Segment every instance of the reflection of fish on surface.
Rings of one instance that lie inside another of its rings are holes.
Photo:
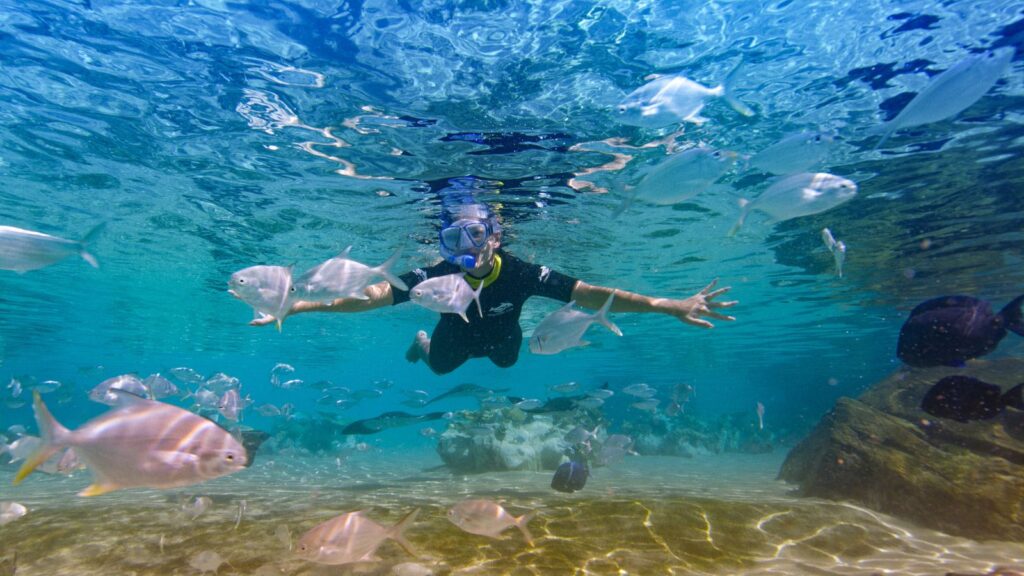
[[[963,366],[965,361],[993,352],[1009,330],[1024,337],[1024,295],[1017,297],[1003,308],[999,313],[993,314],[989,302],[969,296],[956,295],[936,298],[924,302],[915,307],[901,328],[897,348],[897,356],[908,365],[919,367],[940,366]]]
[[[349,435],[363,434],[362,435],[378,433],[386,429],[408,426],[416,423],[437,420],[444,418],[445,412],[433,412],[421,415],[415,415],[399,411],[391,411],[372,418],[354,421],[343,428],[340,434]]]
[[[503,531],[512,526],[516,526],[522,533],[529,545],[533,547],[533,539],[527,527],[527,523],[535,516],[536,512],[532,511],[517,517],[512,516],[499,504],[490,500],[478,499],[473,499],[458,503],[448,511],[447,516],[450,521],[464,531],[497,539]]]
[[[14,484],[18,484],[37,467],[62,448],[71,447],[93,473],[95,482],[81,492],[82,496],[100,495],[115,490],[134,487],[165,488],[187,486],[239,471],[249,463],[245,449],[229,432],[207,419],[176,406],[146,399],[124,392],[118,393],[119,405],[73,430],[66,429],[53,418],[38,393],[34,392],[35,415],[43,441],[42,446],[28,458],[15,477]]]
[[[394,540],[413,556],[418,556],[404,536],[404,532],[409,528],[419,512],[418,507],[391,527],[385,527],[364,516],[364,510],[342,514],[315,527],[300,537],[295,546],[295,554],[299,557],[312,562],[329,565],[339,565],[360,562],[372,562],[381,560],[375,554],[378,548],[388,539]]]
[[[1000,387],[968,376],[954,375],[943,378],[930,388],[921,400],[921,409],[932,416],[952,419],[962,422],[993,419],[1009,407],[1024,411],[1024,399],[1021,394],[1024,390],[1024,383],[1019,384],[1003,394]]]
[[[471,383],[466,383],[458,385],[439,395],[427,401],[424,405],[428,405],[446,398],[459,397],[472,397],[481,400],[502,392],[507,392],[509,388],[491,389]]]
[[[824,162],[828,155],[834,139],[830,134],[818,131],[810,131],[791,134],[748,158],[747,165],[751,168],[778,175],[784,175],[804,172]]]

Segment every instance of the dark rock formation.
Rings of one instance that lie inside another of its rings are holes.
[[[831,412],[787,456],[778,478],[798,484],[801,495],[851,501],[949,533],[977,539],[1024,540],[1024,412],[1010,408],[993,420],[965,423],[931,417],[918,408],[926,391],[941,378],[954,373],[967,374],[1005,389],[1024,381],[1024,360],[1008,358],[974,362],[966,369],[943,368],[900,370],[856,399],[841,398]]]

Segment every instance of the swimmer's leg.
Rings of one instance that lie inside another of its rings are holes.
[[[423,359],[433,372],[439,375],[449,373],[463,364],[471,355],[466,337],[459,330],[454,330],[442,322],[436,327],[432,336],[428,337],[425,331],[419,331],[406,353],[406,358],[412,363]]]
[[[415,363],[421,360],[427,361],[429,358],[431,340],[425,331],[419,330],[415,336],[413,341],[410,345],[405,354],[406,359],[411,363]]]
[[[517,330],[516,332],[509,334],[491,346],[489,352],[488,356],[495,365],[502,368],[509,368],[517,362],[522,342],[522,335],[521,330]]]

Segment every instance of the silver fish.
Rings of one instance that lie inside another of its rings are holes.
[[[189,367],[182,366],[171,369],[169,373],[180,382],[186,384],[197,384],[202,382],[206,379],[202,375],[195,370]]]
[[[649,398],[655,395],[658,391],[645,383],[635,383],[623,388],[622,392],[625,394],[640,398]]]
[[[217,406],[218,412],[228,420],[236,422],[240,419],[240,413],[242,409],[242,401],[236,389],[228,389],[221,397]]]
[[[280,332],[282,323],[289,311],[297,290],[293,284],[291,267],[259,265],[249,267],[233,273],[228,282],[229,288],[228,292],[251,306],[258,314],[273,317]]]
[[[586,345],[582,337],[591,324],[596,322],[601,324],[617,335],[622,336],[621,330],[607,318],[607,313],[610,308],[614,298],[614,292],[608,298],[603,306],[595,314],[588,314],[573,309],[575,301],[570,302],[543,319],[534,330],[529,342],[529,349],[536,354],[555,354],[569,348]]]
[[[707,189],[730,168],[733,162],[735,154],[700,146],[671,155],[648,171],[634,188],[634,199],[657,205],[670,205],[686,201]]]
[[[458,503],[448,511],[447,516],[450,521],[464,531],[497,539],[503,531],[512,526],[516,526],[522,533],[529,545],[533,547],[533,539],[527,527],[527,523],[533,518],[536,512],[531,511],[517,518],[508,513],[500,504],[489,500],[479,499],[473,499]]]
[[[340,254],[308,270],[295,281],[300,300],[323,302],[331,302],[339,298],[368,299],[364,290],[378,278],[383,278],[396,287],[402,290],[408,290],[407,285],[399,278],[392,273],[391,269],[401,256],[401,249],[395,251],[391,257],[379,266],[371,267],[349,258],[351,245]]]
[[[393,526],[385,527],[364,516],[363,510],[340,515],[315,527],[300,537],[295,547],[296,555],[306,560],[320,564],[333,565],[377,561],[376,550],[388,539],[393,539],[411,555],[418,556],[403,535],[419,513],[419,509],[415,509]]]
[[[0,502],[0,526],[10,523],[26,515],[29,510],[23,505],[16,502]]]
[[[149,390],[145,384],[136,376],[132,374],[126,374],[110,378],[100,383],[89,392],[89,397],[92,401],[108,405],[115,405],[118,401],[119,396],[117,391],[125,391],[138,396],[145,397],[149,397]]]
[[[843,275],[843,268],[846,252],[846,245],[841,241],[835,240],[831,232],[828,228],[823,228],[821,233],[823,241],[827,248],[834,258],[836,266],[836,274],[841,278]]]
[[[1002,77],[1013,58],[1016,50],[1012,47],[1003,47],[990,52],[969,55],[929,81],[925,88],[912,99],[900,112],[897,116],[879,128],[883,135],[874,148],[879,147],[895,132],[901,129],[940,121],[955,116],[979,100]]]
[[[142,382],[148,390],[149,396],[153,399],[159,399],[167,397],[180,395],[180,391],[177,386],[157,372],[148,376]]]
[[[95,268],[99,267],[97,260],[87,249],[88,245],[94,241],[102,231],[104,224],[94,227],[81,241],[74,241],[34,231],[8,226],[0,226],[0,269],[9,270],[21,273],[45,267],[56,263],[71,255],[77,254]]]
[[[784,175],[804,172],[813,167],[822,164],[827,158],[834,140],[830,134],[816,131],[809,131],[789,135],[751,157],[748,161],[748,167],[778,175]]]
[[[587,409],[597,409],[601,407],[605,402],[603,399],[594,397],[588,397],[576,401],[575,404],[577,407]]]
[[[24,464],[13,479],[17,485],[37,467],[62,448],[73,447],[78,456],[93,472],[95,482],[78,494],[82,496],[100,495],[115,490],[135,487],[170,488],[190,485],[242,470],[250,461],[244,447],[228,432],[207,419],[175,406],[125,393],[117,394],[119,401],[117,406],[74,430],[66,429],[53,418],[37,392],[33,392],[36,421],[44,443]]]
[[[655,398],[650,398],[645,400],[631,404],[630,405],[631,407],[639,410],[646,411],[651,413],[655,413],[658,405],[660,401]]]
[[[649,128],[660,128],[681,122],[702,123],[707,120],[699,115],[707,99],[715,97],[724,97],[733,109],[745,116],[753,116],[754,112],[733,97],[727,87],[738,68],[737,66],[723,84],[712,88],[708,88],[681,75],[670,75],[657,77],[629,94],[618,104],[616,119],[624,124]]]
[[[225,563],[223,559],[217,552],[206,550],[196,554],[189,559],[189,566],[197,570],[202,574],[209,572],[217,573],[221,565]]]
[[[548,388],[554,392],[565,394],[570,394],[577,391],[580,387],[579,383],[574,381],[570,381],[570,382],[548,386],[550,387]]]
[[[410,291],[410,300],[426,308],[437,312],[458,314],[464,321],[469,322],[465,312],[471,302],[476,301],[477,311],[482,319],[483,315],[479,297],[484,287],[483,281],[475,291],[461,273],[456,273],[427,279],[414,286]]]
[[[752,201],[743,203],[740,218],[728,234],[734,236],[742,226],[748,214],[755,209],[768,215],[773,223],[794,218],[823,212],[850,200],[857,194],[858,187],[853,181],[827,173],[800,173],[776,181],[763,193]]]

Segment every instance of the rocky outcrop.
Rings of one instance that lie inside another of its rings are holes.
[[[509,418],[486,422],[477,420],[453,421],[447,430],[439,437],[437,451],[447,466],[454,471],[462,473],[514,470],[556,470],[569,446],[564,438],[573,428],[572,423],[557,424],[553,418],[539,416],[520,419]]]
[[[956,370],[947,368],[900,370],[856,399],[842,397],[805,440],[799,443],[789,454],[780,471],[779,478],[799,485],[799,494],[854,502],[952,534],[979,539],[1024,540],[1024,412],[1010,408],[994,420],[965,423],[932,417],[918,408],[926,391],[941,378],[954,373],[965,374],[1002,387],[1004,391],[1024,380],[1024,360],[1006,359],[973,362],[967,369]]]

